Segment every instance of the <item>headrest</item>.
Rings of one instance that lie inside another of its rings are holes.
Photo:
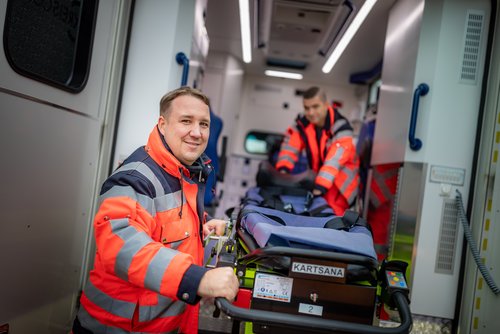
[[[262,187],[275,186],[287,188],[302,188],[308,190],[312,190],[314,186],[314,181],[316,176],[315,172],[309,169],[300,173],[296,174],[281,173],[268,161],[262,161],[259,165],[258,173],[256,178],[257,186]]]

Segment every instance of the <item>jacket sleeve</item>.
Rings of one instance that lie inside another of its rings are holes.
[[[191,255],[168,248],[153,239],[156,223],[153,217],[153,197],[147,195],[148,191],[147,181],[142,180],[129,174],[126,179],[134,178],[134,182],[125,182],[108,179],[103,187],[100,198],[101,204],[94,220],[95,236],[98,258],[105,271],[139,287],[149,289],[175,300],[177,296],[181,281],[187,270],[194,262]]]
[[[345,170],[343,166],[357,162],[355,148],[352,142],[352,137],[343,137],[343,138],[333,141],[327,152],[324,163],[323,164],[319,171],[315,181],[315,188],[319,190],[323,193],[327,192],[335,182],[338,185],[348,179],[348,175],[346,175],[349,171]]]
[[[281,170],[285,170],[289,172],[294,168],[296,162],[298,161],[301,150],[305,147],[302,139],[297,129],[293,127],[289,127],[287,131],[279,152],[278,157],[276,164],[276,169]]]

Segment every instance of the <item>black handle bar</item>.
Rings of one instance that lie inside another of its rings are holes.
[[[396,334],[409,333],[412,325],[411,313],[409,307],[407,297],[402,293],[397,291],[392,294],[401,320],[399,327],[380,327],[335,320],[326,319],[300,315],[296,315],[269,311],[242,308],[233,305],[227,299],[220,297],[215,299],[216,306],[226,314],[238,320],[260,322],[269,325],[278,325],[293,328],[303,328],[309,331],[314,331],[318,332],[325,331],[338,331],[346,333],[381,334]]]

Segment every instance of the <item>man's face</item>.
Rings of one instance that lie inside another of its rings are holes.
[[[188,95],[178,97],[171,102],[170,111],[166,117],[160,116],[158,126],[172,152],[180,162],[186,165],[192,165],[206,149],[209,135],[210,115],[208,106],[198,99]]]
[[[322,101],[318,95],[314,97],[309,99],[303,99],[304,111],[305,116],[308,120],[308,121],[317,126],[321,127],[324,125],[327,114],[328,106],[327,102]]]

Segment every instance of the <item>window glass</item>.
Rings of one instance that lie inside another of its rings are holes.
[[[283,139],[284,135],[280,134],[264,132],[260,131],[250,131],[245,138],[244,145],[245,151],[252,154],[256,154],[269,155],[274,150],[279,149],[279,145]]]
[[[383,80],[379,79],[374,82],[374,83],[370,85],[369,92],[369,98],[368,105],[376,104],[378,103],[380,86],[381,86]]]
[[[97,11],[97,0],[8,0],[4,31],[4,47],[8,62],[14,70],[22,75],[74,92],[81,91],[84,87],[87,79],[90,66],[91,48]]]

